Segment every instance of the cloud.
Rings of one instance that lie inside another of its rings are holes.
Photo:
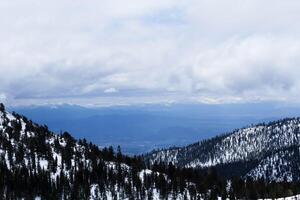
[[[197,77],[198,82],[195,87],[197,89],[209,90],[213,88],[222,91],[233,94],[246,94],[251,91],[256,92],[260,91],[259,95],[268,95],[269,90],[273,91],[275,95],[278,91],[282,92],[283,91],[287,92],[300,85],[297,78],[299,71],[298,67],[300,62],[299,56],[300,44],[296,38],[287,38],[267,36],[253,36],[242,39],[232,39],[215,48],[206,51],[202,54],[199,54],[194,65],[194,76]]]
[[[105,93],[116,93],[119,91],[117,89],[113,88],[107,88],[109,89],[105,89],[104,92]]]
[[[1,31],[0,36],[0,72],[2,76],[0,80],[0,93],[12,104],[64,102],[78,102],[83,104],[86,98],[98,103],[104,92],[105,100],[111,95],[110,102],[137,103],[134,99],[144,102],[159,102],[164,98],[170,101],[234,102],[239,101],[274,100],[297,101],[300,87],[299,76],[300,50],[300,17],[298,13],[300,2],[289,0],[284,2],[275,0],[271,1],[248,0],[244,1],[190,0],[142,1],[134,0],[126,1],[110,0],[92,1],[88,3],[78,0],[73,1],[67,0],[46,0],[42,3],[36,0],[22,1],[0,2]]]
[[[5,94],[1,93],[0,94],[0,102],[6,103],[8,99],[8,98]]]

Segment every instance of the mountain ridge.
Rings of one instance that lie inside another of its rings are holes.
[[[275,152],[294,146],[299,147],[300,143],[300,133],[299,129],[300,125],[300,118],[287,118],[268,123],[262,123],[233,131],[210,139],[201,141],[187,146],[155,151],[145,155],[145,157],[150,163],[158,162],[162,162],[166,163],[171,162],[177,166],[191,168],[202,168],[238,162],[250,162],[254,160],[258,162],[263,162],[263,160]],[[299,174],[299,170],[297,167],[294,178],[298,180],[300,178]],[[282,180],[281,174],[279,174],[271,180]],[[258,178],[262,176],[266,177],[266,175],[257,176],[252,173],[252,177]],[[290,181],[293,178],[289,177]]]

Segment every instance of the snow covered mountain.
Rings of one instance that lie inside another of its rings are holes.
[[[297,129],[298,119],[288,120],[274,123],[274,130],[280,131],[283,126],[287,130],[284,137],[279,140],[277,136],[273,137],[283,148],[278,148],[274,145],[266,143],[255,145],[260,147],[264,155],[258,153],[232,134],[225,135],[214,139],[195,144],[185,148],[185,154],[181,154],[184,149],[178,148],[157,152],[146,157],[152,164],[140,157],[130,157],[122,154],[120,148],[115,152],[112,147],[102,149],[84,139],[76,140],[67,132],[56,134],[50,131],[46,125],[39,125],[16,113],[10,113],[5,110],[4,105],[0,103],[0,199],[19,200],[57,199],[88,200],[104,199],[129,200],[133,199],[142,200],[147,199],[152,200],[165,199],[188,200],[201,199],[242,199],[273,198],[296,195],[300,193],[300,182],[286,182],[295,179],[299,161],[299,149],[296,143],[298,137],[292,135]],[[206,167],[215,165],[225,168],[230,165],[231,172],[246,169],[248,177],[263,178],[259,181],[241,177],[227,178],[220,174],[213,168]],[[245,138],[255,141],[254,130],[260,130],[265,134],[262,127],[268,125],[261,125],[255,128],[248,128],[249,135]],[[177,167],[171,163],[156,163],[155,160],[164,160],[166,162],[170,161],[179,166],[188,166],[189,168]],[[221,150],[225,150],[229,152],[219,159],[213,156],[212,151],[217,155],[222,155]],[[236,151],[247,148],[251,149],[250,153],[244,155]],[[194,157],[191,153],[202,155],[197,161],[186,159]],[[211,153],[206,155],[196,149],[202,145],[201,149]],[[273,151],[267,150],[263,151],[263,145],[268,146]],[[269,179],[280,182],[269,184],[266,180]],[[208,168],[194,169],[199,164]],[[245,136],[242,130],[234,132]],[[296,139],[287,141],[291,137]],[[284,178],[278,180],[279,175]],[[221,145],[225,145],[218,151]],[[200,158],[206,158],[201,162]]]
[[[92,199],[158,199],[162,198],[171,199],[183,199],[187,197],[191,197],[190,190],[195,187],[185,179],[180,180],[185,183],[179,192],[175,187],[168,189],[168,184],[173,184],[172,180],[167,173],[155,172],[150,169],[146,169],[143,161],[137,157],[129,157],[121,154],[119,149],[117,153],[111,148],[100,149],[96,146],[84,140],[75,140],[69,133],[55,134],[48,130],[47,126],[42,126],[35,123],[23,116],[14,113],[10,113],[6,111],[3,104],[0,104],[0,199]],[[193,196],[199,196],[196,192]]]
[[[300,159],[299,155],[300,149],[300,118],[289,118],[265,124],[260,124],[236,130],[231,133],[226,134],[207,140],[202,141],[182,148],[173,148],[155,151],[144,156],[152,163],[157,162],[163,162],[167,163],[171,162],[180,167],[196,168],[215,167],[228,172],[231,168],[238,168],[235,166],[241,166],[235,173],[246,177],[249,176],[256,179],[263,178],[273,181],[281,181],[285,180],[289,181],[296,180],[300,180]]]

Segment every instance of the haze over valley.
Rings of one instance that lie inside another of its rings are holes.
[[[112,145],[116,148],[119,144],[125,153],[131,154],[139,154],[148,152],[154,149],[186,145],[201,140],[206,139],[240,128],[253,124],[270,121],[287,117],[295,117],[300,116],[300,109],[296,106],[284,105],[273,102],[268,102],[264,103],[224,104],[172,104],[166,105],[162,104],[127,106],[95,107],[86,107],[71,105],[24,107],[8,108],[27,116],[41,124],[45,124],[52,130],[58,133],[63,131],[67,131],[77,138],[85,138],[102,147]]]

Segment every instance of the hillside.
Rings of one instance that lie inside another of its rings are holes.
[[[188,181],[181,179],[184,184],[179,192],[175,186],[168,190],[168,184],[173,184],[172,179],[168,177],[168,174],[161,173],[146,169],[141,159],[137,157],[130,157],[122,155],[120,149],[116,152],[111,148],[100,149],[91,143],[88,143],[85,139],[76,141],[68,132],[59,135],[55,134],[48,130],[47,126],[42,126],[34,123],[23,116],[13,113],[6,112],[3,104],[0,104],[0,195],[1,199],[92,199],[142,199],[149,198],[153,199],[168,198],[183,199],[183,197],[190,196],[190,190],[195,190],[193,185],[190,185]]]
[[[152,163],[157,162],[162,162],[167,163],[171,162],[177,166],[191,168],[202,168],[214,166],[226,172],[230,168],[235,167],[238,163],[242,166],[234,173],[245,177],[249,176],[256,179],[263,178],[273,181],[296,181],[300,180],[299,152],[300,142],[300,118],[291,118],[277,121],[266,124],[260,124],[236,130],[230,133],[226,134],[207,140],[202,141],[182,148],[174,148],[156,151],[149,153],[144,157]]]
[[[23,116],[16,113],[10,113],[5,110],[4,105],[0,103],[0,199],[19,200],[57,199],[94,200],[100,199],[133,200],[148,200],[169,199],[184,200],[225,198],[238,199],[243,198],[254,199],[267,197],[272,198],[294,195],[300,193],[300,184],[296,182],[289,183],[284,180],[270,184],[264,179],[257,181],[247,178],[246,180],[242,177],[225,178],[216,167],[201,169],[197,169],[175,166],[171,163],[149,163],[141,157],[131,157],[123,155],[119,147],[116,152],[112,147],[102,149],[84,139],[76,140],[67,132],[56,134],[50,131],[47,126],[37,124]],[[263,164],[252,172],[259,175],[265,168]],[[297,151],[292,146],[285,151],[295,152],[289,156],[295,156]],[[177,164],[176,158],[170,152],[169,156]],[[272,161],[277,157],[272,154],[268,158]],[[241,169],[240,164],[235,164],[236,169]],[[287,162],[288,156],[281,162]],[[289,173],[294,173],[292,166]],[[179,152],[180,148],[172,150]]]

